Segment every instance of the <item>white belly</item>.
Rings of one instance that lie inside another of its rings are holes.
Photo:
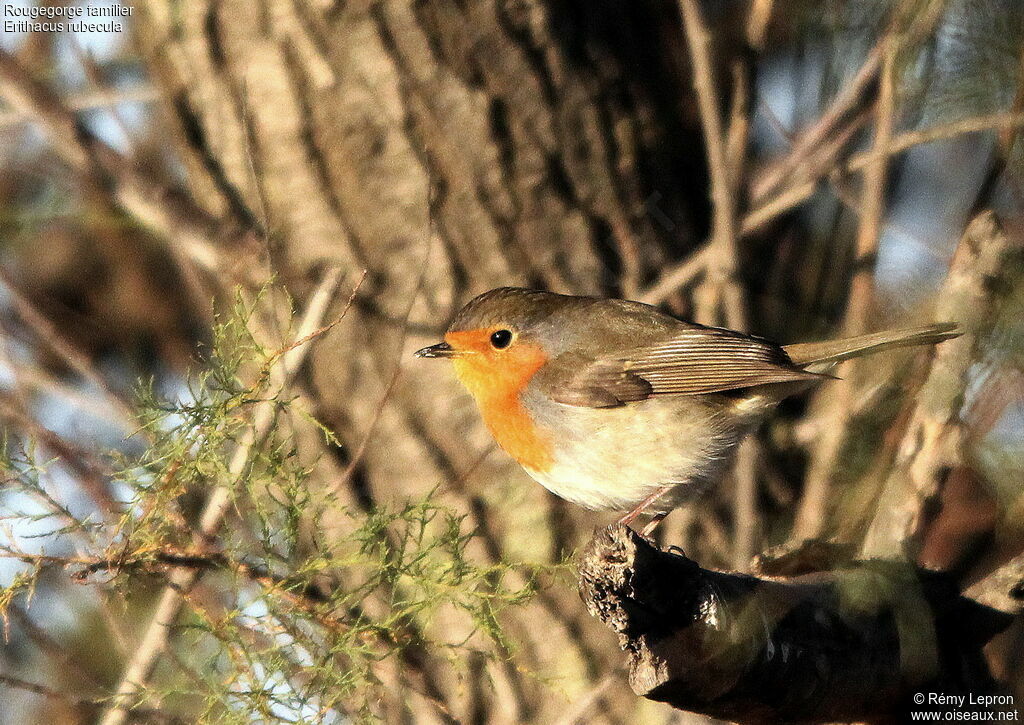
[[[562,433],[555,437],[555,463],[546,471],[527,470],[532,477],[558,496],[590,509],[629,511],[664,485],[674,485],[675,489],[657,501],[650,511],[667,511],[699,491],[703,483],[719,475],[727,462],[725,458],[739,434],[720,416],[693,399],[657,398],[619,407],[596,409],[548,403],[535,416],[535,422],[543,428],[551,426]]]

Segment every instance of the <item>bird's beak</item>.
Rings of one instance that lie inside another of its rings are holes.
[[[423,348],[415,352],[414,355],[419,358],[449,358],[456,355],[457,351],[450,346],[447,342],[442,342],[431,346]]]

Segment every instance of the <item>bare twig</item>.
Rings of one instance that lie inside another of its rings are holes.
[[[757,441],[751,437],[742,442],[738,450],[734,473],[736,480],[733,505],[734,513],[732,551],[732,568],[737,571],[749,571],[755,553],[756,537],[759,521],[757,502]]]
[[[867,331],[874,292],[873,274],[875,257],[881,231],[884,210],[889,148],[894,130],[896,113],[895,102],[895,59],[898,48],[896,35],[884,38],[881,47],[883,60],[876,111],[875,133],[870,160],[864,171],[861,210],[856,243],[853,274],[846,314],[845,333],[851,336],[861,334]]]
[[[114,498],[107,486],[107,473],[102,465],[91,452],[65,440],[62,436],[47,428],[38,421],[10,394],[0,392],[0,418],[6,421],[32,437],[56,456],[80,481],[83,489],[96,504],[105,516],[112,517],[121,513],[121,506]]]
[[[126,103],[150,103],[159,99],[159,91],[154,87],[148,84],[142,84],[132,87],[113,90],[105,88],[100,88],[70,96],[64,100],[65,106],[72,111],[79,112],[99,109]],[[0,112],[0,129],[6,129],[14,125],[33,122],[37,121],[36,115],[16,109],[8,109]]]
[[[833,136],[836,129],[865,102],[878,76],[881,67],[882,55],[880,46],[876,46],[868,55],[861,67],[835,98],[829,108],[806,130],[798,138],[787,156],[761,172],[751,185],[752,197],[758,200],[763,199],[780,187],[785,180],[804,164],[808,156],[819,146]]]
[[[14,308],[22,320],[37,336],[46,345],[70,367],[100,391],[106,397],[108,402],[127,425],[132,425],[135,418],[133,409],[122,396],[114,390],[98,372],[86,356],[74,347],[45,315],[41,313],[13,281],[5,270],[0,265],[0,282],[7,290]]]
[[[834,162],[855,131],[859,129],[859,124],[849,124],[842,132],[833,137],[830,150],[820,150],[816,155],[823,162],[803,166],[797,181],[767,200],[762,202],[744,215],[740,227],[741,235],[749,234],[772,220],[794,208],[811,197],[820,183],[830,173],[837,170]],[[936,125],[928,128],[900,133],[892,138],[887,151],[890,156],[901,154],[916,146],[954,138],[966,134],[997,130],[1004,132],[1024,127],[1024,113],[996,113]],[[839,168],[843,173],[851,173],[865,170],[875,157],[875,149],[855,154]]]
[[[612,236],[618,250],[621,267],[620,280],[623,296],[631,298],[639,292],[642,264],[641,246],[635,234],[629,226],[628,221],[620,211],[612,207],[609,222],[612,232]]]
[[[706,277],[696,296],[699,321],[709,324],[717,324],[718,306],[722,303],[726,324],[734,329],[745,330],[748,325],[742,289],[736,279],[738,264],[737,194],[745,155],[749,125],[748,110],[748,86],[742,60],[733,62],[733,91],[727,132],[722,130],[717,93],[710,54],[710,36],[695,0],[680,0],[704,134],[709,169],[714,214],[712,236],[707,257]],[[742,446],[733,474],[736,480],[734,503],[734,540],[733,563],[744,570],[751,560],[758,521],[756,505],[756,470],[751,442]]]
[[[757,229],[767,222],[788,211],[810,197],[814,192],[819,182],[834,170],[842,154],[853,138],[869,122],[869,113],[863,112],[854,116],[814,150],[789,180],[789,186],[770,199],[762,201],[743,217],[740,229],[741,234],[747,234]]]
[[[132,704],[149,679],[167,643],[169,632],[181,609],[184,595],[192,588],[201,576],[201,569],[181,567],[171,570],[168,584],[162,592],[137,649],[125,669],[111,705],[101,720],[101,725],[120,725],[124,723]],[[219,486],[210,493],[201,515],[197,533],[202,540],[208,541],[214,538],[229,508],[235,486],[242,476],[254,451],[268,435],[276,415],[276,406],[269,400],[256,409],[254,420],[239,442],[229,462],[227,471],[229,483]],[[303,339],[319,328],[341,278],[340,271],[332,270],[326,275],[312,295],[298,330],[297,337]],[[311,348],[306,345],[290,349],[270,371],[276,387],[287,388]],[[346,310],[352,305],[351,297]]]
[[[90,50],[84,47],[75,35],[71,34],[69,38],[71,49],[85,76],[98,93],[107,95],[108,102],[108,114],[115,122],[128,148],[128,155],[134,155],[137,150],[137,140],[124,116],[120,111],[117,102],[117,90],[111,86]]]
[[[729,106],[730,110],[726,136],[725,156],[727,161],[731,195],[735,200],[742,194],[741,181],[743,176],[750,128],[750,84],[747,65],[742,59],[736,59],[731,62],[732,94]]]
[[[131,421],[126,421],[118,414],[112,412],[112,407],[105,398],[98,398],[59,380],[56,376],[34,364],[9,358],[5,362],[19,379],[24,389],[43,391],[59,398],[66,403],[97,419],[107,421],[113,426],[121,428],[125,433],[131,433],[137,429]]]
[[[47,132],[57,153],[78,172],[103,177],[112,198],[122,208],[160,236],[174,241],[172,253],[184,252],[190,262],[210,271],[223,271],[227,267],[215,241],[231,240],[242,246],[246,239],[246,232],[213,218],[188,195],[152,176],[93,135],[79,123],[77,117],[56,95],[30,75],[11,53],[0,48],[0,93],[14,110],[37,120]]]
[[[895,123],[895,55],[897,51],[896,36],[892,35],[884,38],[881,45],[883,58],[871,164],[867,167],[864,177],[860,219],[855,251],[854,271],[843,332],[851,336],[866,333],[874,292],[873,275],[875,255],[879,240],[884,210],[886,175],[891,140]],[[803,495],[797,512],[793,534],[796,540],[814,538],[820,532],[825,518],[831,478],[843,441],[855,395],[855,381],[851,376],[840,373],[840,379],[826,395],[830,395],[826,422],[822,427],[822,434],[812,454]],[[843,366],[849,371],[850,362]]]
[[[774,0],[752,0],[748,14],[746,28],[746,36],[748,44],[756,50],[763,50],[766,32],[770,22],[774,5]]]
[[[55,690],[49,687],[4,674],[0,674],[0,685],[22,690],[45,697],[62,701],[76,707],[80,707],[84,705],[95,706],[95,702],[71,696],[66,693]]]
[[[733,508],[733,546],[732,559],[733,567],[740,571],[747,571],[753,558],[760,521],[757,499],[758,494],[757,439],[749,438],[740,445],[733,473],[735,480]],[[750,86],[747,63],[738,57],[732,63],[733,91],[727,140],[727,154],[731,185],[730,192],[734,199],[740,198],[750,127]],[[726,296],[726,316],[729,326],[746,329],[746,313],[742,287],[734,280]],[[752,16],[759,11],[770,15],[772,2],[760,2],[751,7],[748,30],[758,34],[762,41],[768,16],[758,19]],[[761,28],[753,27],[760,22]]]
[[[705,271],[710,251],[710,244],[705,244],[676,266],[669,268],[649,287],[637,295],[636,300],[650,304],[658,304],[664,301],[676,291],[694,280]]]
[[[694,82],[703,129],[711,183],[711,193],[714,214],[710,256],[708,260],[706,283],[718,290],[712,293],[717,299],[719,292],[724,299],[728,324],[738,329],[746,328],[745,312],[735,279],[738,258],[737,239],[736,209],[725,135],[723,131],[710,53],[710,36],[695,0],[679,0],[694,76]]]
[[[868,54],[858,71],[836,96],[826,111],[797,138],[787,156],[766,168],[751,184],[751,197],[760,204],[768,195],[779,191],[787,179],[800,178],[799,172],[808,166],[808,161],[817,155],[818,149],[829,142],[870,99],[881,72],[885,46],[893,39],[897,39],[900,47],[912,48],[932,30],[942,15],[945,2],[930,2],[922,9],[919,3],[893,3],[892,17],[881,38]]]
[[[798,180],[743,214],[738,229],[741,237],[749,234],[801,204],[813,195],[820,182],[836,169],[835,161],[860,126],[860,122],[852,122],[828,139],[816,155],[822,162],[803,167]],[[1005,131],[1024,128],[1024,113],[996,113],[940,124],[927,128],[904,132],[893,136],[886,152],[890,156],[901,154],[917,146],[958,137],[966,134],[996,130]],[[650,304],[659,304],[676,291],[697,279],[706,269],[710,246],[704,245],[678,264],[665,270],[662,275],[635,299]],[[862,172],[875,157],[876,149],[871,149],[854,155],[839,168],[845,173]]]
[[[811,197],[822,179],[820,177],[809,181],[803,181],[788,188],[761,205],[747,212],[742,221],[741,230],[743,234],[751,233],[770,221],[793,209]]]
[[[1016,112],[1001,112],[962,119],[912,131],[904,132],[893,137],[887,149],[888,155],[896,155],[916,146],[953,138],[967,134],[993,130],[1007,132],[1024,127],[1024,113]],[[876,149],[855,154],[842,169],[847,172],[860,171],[875,161]]]
[[[0,686],[16,689],[61,702],[71,707],[94,710],[101,705],[100,701],[76,696],[33,682],[5,674],[0,674]],[[140,717],[150,720],[178,725],[182,725],[185,721],[151,709],[141,709],[135,713]]]

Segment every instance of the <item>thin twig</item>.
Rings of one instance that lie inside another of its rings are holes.
[[[156,101],[160,98],[159,90],[148,84],[139,85],[122,89],[115,89],[99,88],[65,98],[64,103],[69,110],[77,112],[96,110],[126,103],[150,103]],[[14,109],[6,109],[0,112],[0,129],[6,129],[19,124],[36,122],[38,118],[33,114]]]
[[[739,198],[741,192],[741,181],[743,177],[751,122],[750,115],[750,84],[747,64],[743,59],[737,58],[731,63],[732,95],[730,102],[730,110],[726,136],[725,151],[731,195],[735,198]]]
[[[327,333],[341,322],[345,317],[349,307],[354,300],[356,293],[362,284],[368,274],[368,270],[363,270],[356,282],[351,296],[349,301],[338,316],[330,322],[312,331],[287,345],[273,354],[270,359],[270,364],[276,363],[277,359],[321,336]]]
[[[809,175],[809,167],[801,169],[800,180],[745,213],[740,220],[739,233],[741,237],[750,234],[810,198],[823,180],[835,169],[834,160],[860,127],[860,123],[851,123],[829,141],[819,155],[825,163],[812,164],[815,170]],[[965,134],[996,130],[1005,131],[1024,128],[1024,113],[997,113],[956,121],[898,134],[892,138],[887,150],[889,157],[901,154],[917,146],[958,137]],[[635,298],[649,304],[660,304],[676,291],[697,279],[705,270],[710,246],[704,245],[678,264],[665,270],[658,279]],[[875,157],[874,149],[855,154],[840,167],[844,173],[862,172]]]
[[[118,205],[160,236],[176,242],[170,247],[172,254],[184,253],[190,262],[217,273],[227,268],[216,241],[230,240],[243,247],[248,234],[214,218],[199,206],[188,194],[159,180],[100,140],[79,123],[77,116],[51,91],[32,76],[11,53],[0,48],[0,94],[16,112],[34,117],[47,133],[56,152],[77,171],[103,178],[111,196]]]
[[[70,367],[100,391],[122,419],[130,426],[134,426],[135,414],[128,402],[107,383],[84,354],[80,352],[44,314],[39,311],[31,301],[12,280],[7,272],[0,265],[0,282],[7,290],[13,306],[21,319],[35,333],[37,337]]]
[[[885,192],[890,145],[895,125],[895,79],[896,35],[885,37],[881,43],[883,63],[870,163],[865,169],[853,269],[844,332],[849,335],[859,335],[867,331],[872,300],[874,296],[873,260],[878,248],[885,208]],[[841,372],[839,381],[828,392],[827,421],[812,453],[803,494],[794,524],[794,537],[799,541],[816,537],[824,524],[831,478],[841,451],[855,396],[855,380]],[[849,370],[849,362],[844,367]]]
[[[898,38],[901,47],[913,47],[929,34],[941,17],[945,2],[930,2],[922,13],[914,8],[901,12],[907,7],[895,2],[892,18],[879,41],[868,54],[860,68],[834,98],[829,106],[812,125],[798,136],[786,157],[768,166],[750,185],[752,199],[760,205],[766,197],[776,191],[776,198],[783,194],[793,198],[793,194],[784,190],[784,182],[796,178],[801,186],[806,183],[800,173],[823,145],[828,143],[869,100],[882,68],[883,48],[891,38]],[[821,165],[809,164],[820,169]],[[829,170],[820,172],[826,174]]]
[[[883,65],[880,79],[874,140],[870,163],[865,167],[860,217],[856,242],[853,274],[846,316],[845,333],[851,336],[867,332],[874,293],[874,262],[881,233],[884,212],[889,150],[895,124],[895,56],[898,49],[895,36],[890,36],[883,44]]]
[[[75,707],[90,706],[94,707],[97,703],[93,701],[72,696],[43,685],[25,680],[5,674],[0,674],[0,685],[21,690],[52,699],[61,701]]]
[[[126,666],[111,705],[100,721],[101,725],[123,725],[135,698],[146,685],[167,643],[169,632],[182,608],[183,598],[200,578],[202,571],[194,568],[174,568],[169,575],[169,581],[161,593],[135,654]],[[234,488],[243,475],[253,453],[270,432],[277,411],[273,401],[266,401],[257,409],[252,425],[247,429],[230,459],[227,472],[229,483],[219,486],[211,492],[201,514],[197,534],[207,542],[214,538],[229,508]],[[300,340],[319,328],[341,278],[339,270],[330,270],[312,295],[298,330],[297,336]],[[284,389],[289,385],[309,352],[309,345],[288,350],[270,371],[277,388]],[[354,292],[344,310],[350,309],[354,297]]]
[[[335,494],[348,485],[361,463],[387,405],[403,372],[403,363],[404,349],[408,338],[411,315],[416,302],[422,291],[432,252],[434,204],[435,187],[431,182],[426,191],[427,225],[423,257],[415,283],[400,321],[400,333],[393,360],[393,367],[390,373],[386,374],[381,370],[381,378],[388,377],[388,381],[360,441],[342,473],[328,488],[329,493]]]
[[[41,391],[60,398],[62,403],[66,403],[96,419],[108,422],[111,426],[120,428],[126,434],[135,432],[138,428],[130,421],[126,421],[118,414],[112,412],[112,408],[106,399],[88,395],[88,391],[80,390],[60,380],[54,375],[37,365],[9,358],[3,363],[10,366],[13,372],[19,378],[25,390]],[[5,333],[0,326],[0,337]]]
[[[771,20],[774,3],[774,0],[752,0],[748,14],[746,28],[746,38],[749,45],[756,50],[763,50],[767,29]]]
[[[733,474],[736,482],[733,506],[734,511],[732,553],[732,568],[737,571],[749,571],[755,553],[756,537],[759,521],[757,502],[757,476],[758,472],[757,461],[757,441],[753,438],[748,438],[742,442],[739,448]]]
[[[779,192],[777,196],[762,202],[746,214],[740,225],[740,233],[745,235],[755,230],[767,222],[788,211],[810,197],[816,189],[818,183],[836,168],[842,154],[853,139],[869,121],[871,114],[864,112],[856,115],[840,127],[809,154],[801,166],[790,178],[788,187]]]
[[[735,484],[733,507],[733,568],[739,571],[748,571],[755,552],[756,538],[761,523],[757,503],[758,493],[757,440],[751,437],[741,443],[733,470]],[[733,92],[726,148],[731,185],[730,192],[733,198],[740,198],[750,127],[750,83],[748,79],[748,65],[741,57],[732,61]],[[741,285],[735,281],[726,291],[726,319],[730,326],[745,329],[746,305]],[[759,9],[770,14],[770,2],[755,3],[750,10],[751,16]],[[748,22],[748,29],[763,35],[765,28],[756,29]],[[759,20],[751,17],[750,21],[767,23],[768,17]]]
[[[299,602],[308,611],[330,600],[320,590],[312,586],[297,586],[300,582],[275,574],[266,567],[231,558],[221,551],[189,551],[170,548],[154,551],[144,550],[111,556],[58,556],[26,552],[4,545],[0,545],[0,559],[11,559],[42,568],[51,567],[76,568],[69,576],[72,581],[84,584],[92,575],[102,572],[116,573],[127,570],[162,575],[170,569],[183,568],[205,571],[212,570],[225,570],[242,576],[267,590],[293,603]]]
[[[9,394],[0,393],[0,419],[6,421],[37,441],[42,446],[60,460],[79,480],[83,489],[107,518],[120,515],[122,506],[115,500],[108,487],[108,473],[102,463],[96,460],[93,454],[87,450],[67,441],[61,436],[42,425],[28,411],[23,409]]]
[[[880,46],[876,46],[868,55],[861,67],[835,98],[830,106],[815,122],[812,126],[801,133],[787,156],[761,172],[751,185],[751,195],[756,200],[761,200],[780,187],[785,180],[804,164],[807,157],[833,134],[837,127],[863,104],[878,76],[882,58]]]
[[[725,136],[722,126],[710,52],[711,37],[695,0],[679,0],[694,77],[693,81],[696,92],[704,136],[711,183],[711,196],[713,204],[713,225],[707,284],[717,288],[724,298],[729,325],[741,329],[746,328],[745,311],[736,289],[735,276],[738,256],[736,210]]]
[[[902,133],[893,137],[887,149],[888,155],[895,155],[908,150],[913,147],[972,133],[987,131],[997,131],[1006,132],[1024,127],[1024,113],[1016,112],[999,112],[935,125],[927,128]],[[843,168],[845,172],[861,171],[874,162],[877,151],[873,149],[853,155]]]
[[[650,304],[659,304],[663,302],[674,293],[694,280],[705,271],[710,250],[710,245],[706,243],[688,256],[685,260],[663,272],[661,276],[649,287],[637,295],[636,300]]]
[[[898,48],[896,35],[888,35],[880,44],[883,60],[876,113],[875,131],[870,163],[865,169],[859,224],[855,250],[854,269],[843,332],[851,336],[867,332],[874,293],[873,273],[875,257],[882,227],[889,151],[895,125],[895,59]],[[812,452],[804,490],[794,522],[793,535],[797,541],[816,537],[824,525],[832,475],[842,448],[856,393],[855,379],[841,371],[850,369],[851,362],[840,368],[839,379],[826,394],[830,396],[821,437]]]
[[[727,132],[723,132],[710,51],[710,35],[695,0],[680,0],[704,134],[710,175],[714,216],[706,278],[697,293],[698,311],[702,322],[716,325],[719,301],[724,309],[726,325],[744,331],[748,326],[743,292],[736,279],[738,264],[737,196],[749,129],[748,86],[742,61],[736,60],[733,65],[733,91]],[[746,443],[741,449],[733,474],[735,479],[733,564],[742,569],[747,568],[752,557],[758,520],[756,505],[756,469],[752,443]]]
[[[0,674],[0,686],[17,689],[50,699],[59,701],[69,706],[81,709],[94,709],[101,705],[101,701],[75,696],[43,685],[6,674]],[[136,712],[136,715],[152,720],[178,725],[186,722],[178,718],[150,709],[141,709]]]
[[[1024,127],[1024,113],[997,113],[935,125],[928,128],[905,132],[893,137],[887,152],[890,157],[901,154],[917,146],[958,137],[965,134],[996,130],[1007,131]],[[831,173],[837,170],[833,162],[810,164],[802,168],[798,180],[768,200],[764,201],[744,215],[740,227],[741,236],[751,233],[770,221],[791,210],[812,196],[820,183]],[[845,173],[860,172],[867,168],[874,158],[874,149],[855,154],[837,169]],[[834,151],[822,152],[817,155],[823,160],[834,159],[859,127],[851,123],[841,134],[836,136],[831,143]],[[813,166],[814,172],[808,174]]]
[[[138,145],[135,135],[118,107],[116,89],[112,88],[90,50],[84,47],[74,34],[69,34],[69,40],[71,49],[85,76],[98,92],[106,95],[109,101],[108,106],[108,114],[114,121],[122,135],[127,147],[128,155],[135,155]]]

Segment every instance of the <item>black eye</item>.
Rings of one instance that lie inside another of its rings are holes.
[[[497,349],[505,349],[511,342],[513,337],[512,332],[506,329],[500,329],[491,334],[490,339],[492,346]]]

